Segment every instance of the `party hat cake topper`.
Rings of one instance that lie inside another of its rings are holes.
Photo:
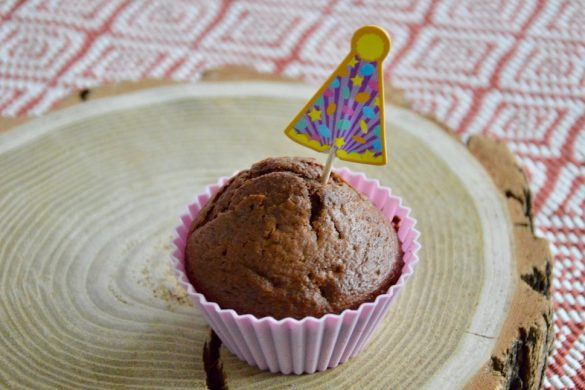
[[[320,152],[329,152],[327,164],[323,179],[324,184],[328,179],[334,157],[353,162],[377,165],[386,165],[385,131],[383,89],[382,62],[390,50],[391,42],[386,32],[377,26],[365,26],[355,32],[352,39],[350,52],[323,85],[293,120],[285,131],[286,135],[296,142]]]

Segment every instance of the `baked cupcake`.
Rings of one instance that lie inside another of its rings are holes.
[[[173,259],[179,281],[203,316],[229,350],[242,360],[261,369],[286,374],[312,373],[334,367],[352,357],[361,350],[387,312],[390,304],[412,273],[420,246],[414,220],[398,198],[377,182],[345,169],[334,172],[324,187],[320,182],[323,166],[311,159],[279,158],[264,160],[229,179],[224,177],[215,185],[208,187],[189,207],[176,230]]]
[[[403,266],[403,255],[397,234],[390,221],[363,195],[359,193],[337,174],[333,173],[325,186],[319,181],[324,167],[313,159],[293,158],[270,158],[257,163],[230,179],[204,207],[189,228],[185,258],[188,278],[198,292],[224,309],[232,309],[241,314],[252,314],[258,318],[270,316],[276,319],[291,318],[300,319],[311,316],[317,318],[329,313],[338,314],[347,309],[355,309],[365,302],[370,302],[397,282]]]
[[[292,120],[283,132],[292,140],[311,149],[328,154],[325,167],[313,160],[296,158],[266,159],[229,179],[223,179],[200,195],[181,219],[175,243],[174,260],[178,277],[196,306],[228,349],[251,365],[274,372],[302,374],[334,367],[358,353],[386,313],[391,302],[412,272],[420,246],[414,220],[409,215],[410,210],[377,182],[344,169],[330,175],[335,158],[356,163],[383,165],[387,163],[384,106],[383,60],[390,50],[391,42],[386,32],[377,26],[364,26],[353,34],[350,51],[327,80]]]

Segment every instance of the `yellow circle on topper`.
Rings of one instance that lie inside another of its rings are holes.
[[[379,27],[375,26],[365,26],[355,32],[352,38],[352,48],[360,58],[366,61],[379,61],[383,60],[390,50],[391,42],[387,33]]]

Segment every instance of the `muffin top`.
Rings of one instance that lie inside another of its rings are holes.
[[[353,309],[383,293],[399,278],[402,267],[402,253],[396,231],[383,214],[339,176],[333,172],[326,186],[319,182],[324,167],[313,159],[299,158],[271,158],[259,162],[229,180],[206,205],[191,225],[186,247],[186,272],[196,290],[225,309],[233,309],[240,314],[252,314],[258,317],[271,316],[277,319],[288,317],[299,319],[308,316],[319,317],[328,313],[339,313],[346,309]]]

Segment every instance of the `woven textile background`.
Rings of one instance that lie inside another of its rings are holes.
[[[389,31],[394,45],[385,68],[387,77],[394,85],[407,89],[407,97],[417,111],[432,113],[464,138],[477,132],[503,139],[525,167],[534,196],[535,225],[539,234],[549,240],[554,257],[555,349],[546,373],[545,388],[585,388],[585,129],[585,2],[574,0],[543,1],[455,0],[268,0],[258,1],[168,0],[123,1],[119,0],[0,0],[0,114],[13,116],[42,114],[74,89],[101,84],[107,81],[148,78],[197,79],[203,70],[227,64],[247,64],[262,70],[301,78],[314,83],[322,82],[346,53],[353,30],[365,24],[378,24]]]

